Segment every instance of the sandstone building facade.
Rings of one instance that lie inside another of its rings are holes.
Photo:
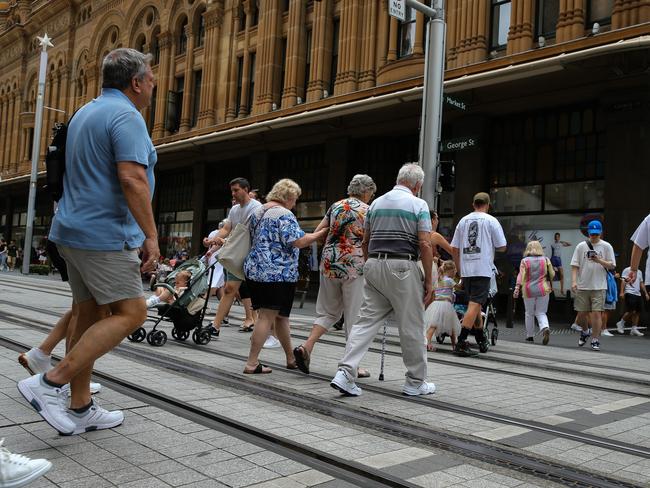
[[[245,175],[264,192],[279,177],[292,176],[304,189],[296,214],[306,228],[318,221],[330,203],[343,195],[349,176],[362,171],[376,178],[381,192],[389,188],[400,163],[417,160],[426,24],[423,15],[409,10],[405,23],[388,16],[388,0],[16,0],[0,3],[0,234],[19,240],[24,235],[39,53],[36,36],[47,32],[56,46],[49,51],[41,154],[45,149],[52,125],[100,93],[102,56],[115,47],[126,46],[152,53],[157,86],[152,106],[143,113],[159,153],[155,207],[164,252],[187,247],[198,253],[200,239],[224,217],[230,204],[227,182],[234,176]],[[495,212],[504,223],[513,243],[524,241],[533,233],[577,230],[588,217],[603,216],[615,246],[625,256],[625,236],[647,210],[639,182],[648,181],[650,148],[648,107],[650,0],[447,0],[446,93],[458,103],[445,105],[443,159],[455,161],[457,190],[443,193],[440,204],[443,228],[448,233],[475,191],[489,189],[495,200]],[[36,240],[46,234],[53,205],[41,191],[37,201]],[[454,143],[470,136],[479,142],[468,149]]]

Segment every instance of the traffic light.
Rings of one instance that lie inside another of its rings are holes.
[[[441,161],[440,163],[439,180],[440,186],[443,191],[454,191],[455,187],[455,161]]]

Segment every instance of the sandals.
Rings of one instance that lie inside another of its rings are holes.
[[[272,372],[272,369],[260,363],[258,363],[255,369],[251,371],[252,370],[248,370],[244,369],[243,373],[246,374],[268,374]]]
[[[254,328],[255,323],[253,323],[247,326],[244,325],[240,326],[239,331],[241,333],[243,333],[252,332]]]
[[[289,363],[286,365],[286,369],[291,370],[299,369],[298,368],[298,366],[296,362],[292,363]]]
[[[427,351],[431,352],[435,352],[436,350],[436,348],[433,343],[429,342],[426,347]]]
[[[293,352],[295,357],[297,368],[305,374],[309,374],[310,354],[303,345],[294,348]]]

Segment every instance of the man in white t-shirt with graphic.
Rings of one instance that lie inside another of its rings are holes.
[[[246,178],[238,177],[230,182],[231,195],[236,204],[232,207],[224,224],[215,237],[206,243],[212,246],[210,253],[214,252],[215,248],[220,248],[224,243],[226,239],[239,223],[245,224],[253,211],[263,204],[249,196],[250,184]],[[239,331],[250,332],[254,324],[254,318],[250,296],[245,282],[231,273],[226,272],[226,283],[223,296],[219,304],[213,323],[213,327],[211,331],[212,336],[219,336],[220,328],[234,301],[238,292],[247,315]]]
[[[632,324],[630,332],[630,336],[643,336],[643,333],[638,330],[639,321],[642,310],[642,293],[646,301],[650,300],[650,296],[643,281],[643,272],[637,271],[634,281],[629,281],[630,271],[630,267],[626,267],[621,274],[621,279],[620,298],[625,300],[625,313],[616,325],[619,334],[624,334],[626,322]]]
[[[580,242],[575,248],[571,262],[572,284],[572,291],[574,298],[574,308],[577,313],[576,322],[581,326],[582,330],[578,344],[582,348],[589,338],[588,323],[592,328],[593,336],[591,342],[591,350],[600,350],[600,339],[602,324],[602,313],[604,309],[607,289],[607,271],[615,269],[616,263],[613,249],[611,245],[600,238],[603,229],[600,221],[594,220],[588,223],[589,240]]]
[[[465,290],[469,300],[468,308],[462,322],[462,329],[454,353],[460,356],[477,355],[476,351],[471,349],[467,340],[472,328],[475,328],[475,336],[481,352],[487,352],[487,339],[484,334],[481,313],[481,308],[487,301],[489,293],[491,276],[494,276],[493,267],[495,250],[501,252],[506,250],[507,243],[501,226],[497,219],[487,213],[490,205],[490,196],[486,193],[482,192],[475,195],[473,201],[474,211],[461,219],[456,228],[451,244],[455,260],[460,263],[460,271]]]

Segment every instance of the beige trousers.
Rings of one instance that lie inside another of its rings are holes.
[[[402,351],[403,361],[406,368],[406,385],[417,387],[426,379],[427,365],[426,341],[424,333],[423,275],[416,262],[405,260],[370,258],[364,266],[364,276],[363,301],[358,320],[351,330],[348,338],[344,355],[338,366],[356,379],[358,367],[383,322],[393,313],[392,321],[397,324]]]
[[[329,330],[336,324],[343,314],[345,321],[345,331],[346,339],[349,335],[349,331],[356,322],[363,302],[363,286],[364,280],[362,276],[354,279],[337,279],[325,277],[321,272],[316,308],[317,317],[314,323]]]

